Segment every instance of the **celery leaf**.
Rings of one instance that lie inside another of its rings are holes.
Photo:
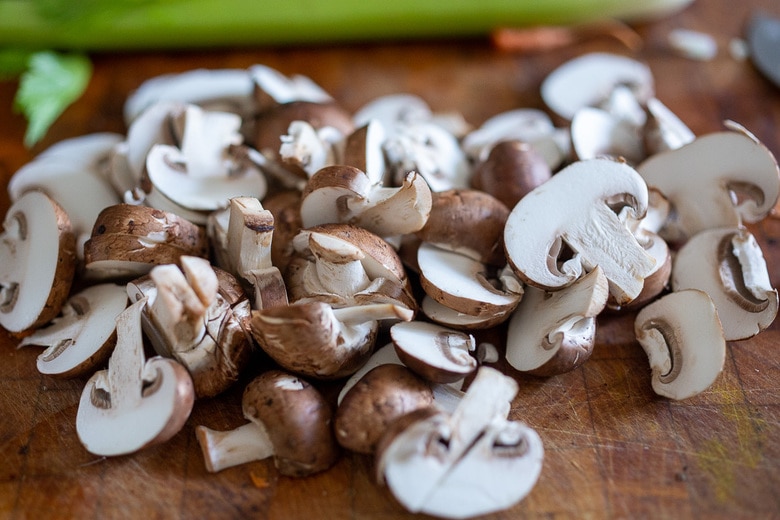
[[[66,108],[83,94],[91,77],[92,67],[88,58],[81,54],[61,54],[50,51],[40,51],[31,55],[28,64],[28,69],[21,75],[19,87],[14,100],[15,108],[23,113],[29,122],[24,139],[26,146],[31,147],[43,137],[51,125],[62,113]]]

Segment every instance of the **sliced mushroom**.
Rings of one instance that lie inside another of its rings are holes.
[[[608,282],[601,269],[597,267],[571,285],[555,292],[548,292],[532,287],[527,288],[523,298],[510,319],[507,335],[506,358],[510,365],[517,370],[541,376],[551,376],[574,370],[590,357],[595,343],[596,317],[606,306],[608,295]]]
[[[308,76],[297,74],[287,76],[278,71],[266,65],[257,64],[252,66],[248,70],[255,87],[254,95],[260,111],[276,106],[296,101],[305,101],[315,103],[328,103],[333,101],[331,96]]]
[[[503,247],[503,230],[510,210],[497,198],[482,191],[471,189],[438,191],[433,194],[431,211],[424,227],[415,234],[423,241],[451,251],[461,253],[478,261],[501,267],[506,264]]]
[[[477,359],[470,354],[477,348],[474,336],[439,325],[420,321],[410,321],[394,324],[390,329],[390,334],[399,358],[407,367],[427,380],[437,383],[451,383],[462,380],[477,369]]]
[[[358,370],[369,357],[374,347],[380,320],[411,320],[414,313],[406,308],[390,304],[365,305],[335,309],[323,302],[313,301],[284,306],[279,306],[252,312],[251,323],[251,332],[261,348],[282,367],[292,372],[319,379],[334,379],[347,376]]]
[[[353,117],[356,127],[362,127],[372,121],[377,121],[386,131],[388,135],[394,134],[398,126],[409,123],[428,121],[432,119],[433,113],[427,102],[417,95],[406,93],[397,93],[376,97],[356,110]]]
[[[372,185],[385,185],[386,167],[383,146],[386,136],[386,132],[381,120],[377,119],[371,119],[359,127],[346,138],[343,153],[343,164],[352,166],[364,172]]]
[[[403,365],[392,363],[385,363],[377,366],[366,373],[345,394],[336,411],[334,419],[334,429],[337,440],[342,447],[358,453],[373,454],[377,444],[390,423],[405,414],[421,408],[433,406],[434,398],[430,383],[421,378]]]
[[[680,118],[658,99],[653,97],[647,100],[646,105],[648,116],[643,130],[645,147],[648,156],[658,153],[679,148],[693,141],[696,136]]]
[[[583,107],[576,112],[571,121],[571,131],[572,147],[576,158],[582,160],[603,157],[621,158],[634,166],[643,160],[645,156],[643,136],[641,128],[631,121],[617,117],[605,110],[594,107]]]
[[[47,347],[38,357],[36,365],[40,373],[48,375],[68,378],[80,376],[92,372],[107,361],[116,343],[116,318],[127,306],[127,294],[124,286],[113,284],[99,284],[85,289],[70,297],[62,308],[61,314],[48,325],[27,336],[19,343],[20,347],[30,345]]]
[[[517,391],[517,382],[492,369],[483,366],[452,415],[423,409],[400,418],[388,430],[376,449],[376,463],[378,479],[388,486],[393,495],[408,511],[424,513],[443,518],[466,518],[498,511],[511,507],[527,495],[535,484],[541,471],[543,450],[540,438],[532,429],[519,422],[507,420],[510,402]]]
[[[772,153],[753,136],[743,131],[723,131],[700,136],[688,144],[679,148],[654,155],[640,164],[637,169],[649,186],[658,190],[671,202],[673,214],[661,233],[668,241],[681,242],[706,228],[732,227],[761,220],[772,210],[780,193],[780,175],[777,162]]]
[[[654,94],[654,80],[650,68],[645,64],[629,57],[610,53],[595,52],[582,55],[566,62],[550,73],[543,81],[541,87],[541,94],[544,101],[551,110],[566,120],[571,120],[577,111],[586,106],[597,106],[609,97],[616,86],[623,85],[630,87],[637,100],[642,104]]]
[[[76,420],[76,429],[80,441],[90,453],[103,456],[115,456],[133,453],[148,446],[163,443],[178,433],[190,415],[194,402],[194,392],[191,379],[186,370],[176,361],[158,356],[145,360],[140,315],[146,300],[141,299],[122,312],[116,319],[117,342],[106,369],[95,373],[88,381],[81,395]]]
[[[278,370],[272,370],[262,374],[251,381],[244,390],[242,405],[244,417],[250,421],[234,430],[221,432],[202,426],[196,427],[196,434],[208,472],[217,472],[230,467],[272,457],[275,466],[282,476],[303,477],[326,470],[334,464],[338,456],[338,447],[332,429],[332,412],[328,404],[317,389],[302,379]]]
[[[285,134],[280,137],[281,143],[279,150],[279,160],[287,167],[294,170],[301,169],[306,177],[310,177],[321,169],[338,163],[341,156],[341,150],[345,137],[335,128],[328,126],[316,130],[312,125],[305,121],[292,121]]]
[[[13,333],[18,333],[43,325],[58,315],[67,299],[76,272],[76,240],[66,213],[58,204],[42,192],[28,191],[12,204],[5,216],[0,241],[0,326]]]
[[[648,356],[652,372],[652,387],[657,394],[676,400],[684,399],[697,395],[710,387],[722,370],[726,352],[726,342],[715,305],[705,292],[694,289],[688,289],[670,293],[644,307],[636,316],[634,328],[637,339]]]
[[[548,290],[554,290],[566,286],[597,265],[601,267],[610,284],[610,292],[620,306],[640,295],[645,279],[654,266],[655,261],[638,242],[627,226],[626,220],[643,218],[647,208],[648,192],[643,179],[629,165],[606,159],[592,159],[571,164],[523,198],[510,213],[504,232],[504,240],[507,259],[519,278],[524,282]]]
[[[778,311],[778,291],[771,285],[767,265],[760,247],[751,233],[746,228],[719,228],[699,232],[680,248],[675,257],[672,268],[671,285],[673,290],[698,289],[707,293],[712,299],[717,309],[726,340],[733,341],[749,338],[766,329],[774,320]]]

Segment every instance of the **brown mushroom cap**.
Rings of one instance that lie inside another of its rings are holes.
[[[550,178],[552,174],[551,169],[544,157],[532,144],[518,140],[507,140],[499,142],[493,146],[486,160],[478,165],[472,178],[472,185],[475,189],[483,191],[497,198],[508,208],[512,208],[526,194]]]
[[[334,422],[336,438],[341,447],[360,453],[373,454],[377,444],[389,425],[399,417],[415,410],[433,405],[433,394],[430,384],[404,366],[390,363],[377,366],[365,374],[345,395],[336,412]]]
[[[332,410],[319,391],[307,382],[303,380],[279,370],[271,370],[259,376],[249,383],[244,392],[242,402],[245,417],[250,421],[263,423],[274,448],[274,464],[282,475],[291,476],[305,476],[326,470],[336,462],[339,452],[332,430]]]

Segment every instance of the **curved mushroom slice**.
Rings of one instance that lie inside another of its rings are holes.
[[[693,141],[697,137],[681,119],[658,99],[653,97],[647,100],[646,107],[648,116],[644,128],[644,141],[648,156],[679,148]]]
[[[698,394],[710,387],[722,370],[726,352],[726,342],[715,305],[706,293],[695,289],[687,289],[668,294],[644,307],[636,316],[634,328],[637,339],[648,356],[652,372],[652,388],[658,394],[672,399],[681,400]]]
[[[778,291],[771,285],[767,265],[760,247],[751,233],[746,228],[722,228],[703,231],[695,235],[677,252],[672,266],[671,285],[673,290],[698,289],[707,293],[712,299],[717,309],[726,340],[733,341],[749,338],[766,329],[774,320],[778,311]]]
[[[620,85],[627,85],[641,105],[654,94],[654,81],[651,70],[646,64],[625,56],[608,53],[595,52],[585,54],[568,61],[551,72],[543,81],[541,87],[541,94],[544,101],[551,110],[566,120],[571,120],[576,112],[585,106],[597,106],[609,97],[614,88]]]
[[[610,292],[620,306],[639,296],[645,279],[656,263],[638,242],[627,226],[626,219],[638,219],[645,215],[648,202],[647,186],[635,170],[623,163],[604,159],[592,159],[571,164],[523,198],[510,213],[504,232],[504,241],[508,262],[522,281],[546,290],[556,290],[569,284],[597,265],[601,267],[610,284]]]
[[[37,358],[37,370],[43,374],[71,378],[89,373],[101,365],[109,358],[116,341],[116,318],[127,306],[127,294],[124,286],[112,284],[100,284],[89,287],[70,297],[62,309],[61,315],[53,320],[50,325],[35,331],[20,342],[18,346],[34,345],[47,347]]]
[[[389,170],[396,184],[400,184],[409,172],[415,171],[424,178],[432,191],[440,191],[468,187],[471,170],[467,158],[455,136],[444,128],[433,122],[427,121],[397,123],[394,133],[386,138],[383,146]]]
[[[603,109],[594,107],[583,107],[575,113],[571,121],[571,136],[574,154],[578,160],[583,160],[604,157],[621,158],[633,165],[638,164],[645,156],[641,127],[637,127],[633,122],[619,118]]]
[[[658,189],[670,202],[674,212],[661,234],[670,241],[681,242],[705,229],[721,227],[732,227],[761,220],[772,210],[780,193],[780,175],[777,162],[771,152],[751,135],[741,131],[723,131],[698,137],[692,142],[679,148],[654,155],[640,164],[637,169],[649,186]]]
[[[67,299],[76,272],[76,240],[66,213],[58,204],[42,192],[31,191],[24,194],[12,204],[5,216],[0,241],[0,326],[13,333],[21,332],[43,325],[58,315]]]
[[[503,245],[503,230],[510,211],[498,198],[481,191],[472,189],[458,189],[432,193],[432,205],[430,214],[424,226],[415,234],[421,240],[451,251],[463,254],[481,262],[502,266],[506,264]]]
[[[462,313],[477,317],[487,317],[508,316],[517,305],[522,295],[509,290],[502,290],[491,282],[496,278],[491,275],[488,266],[461,254],[445,250],[431,244],[423,243],[418,250],[418,262],[420,269],[420,283],[426,294],[445,306]]]
[[[336,411],[334,419],[334,429],[337,440],[342,447],[358,453],[373,454],[377,444],[390,423],[402,416],[415,410],[432,406],[434,402],[434,396],[429,383],[401,364],[386,363],[377,366],[365,373],[345,394]]]
[[[417,95],[406,93],[398,93],[376,97],[355,111],[353,118],[356,126],[360,127],[367,124],[371,121],[378,121],[385,128],[389,135],[393,134],[398,125],[423,121],[430,121],[433,114],[427,102]]]
[[[437,383],[452,383],[463,379],[477,369],[477,360],[470,354],[477,348],[474,336],[439,325],[418,321],[395,323],[390,329],[390,334],[399,358],[405,365],[425,379]]]
[[[368,177],[371,185],[385,185],[386,167],[383,146],[386,134],[382,121],[378,119],[371,119],[347,136],[344,144],[343,157],[343,164],[352,166],[364,172]]]
[[[315,103],[328,103],[334,101],[331,96],[308,76],[298,74],[286,76],[277,70],[263,64],[256,64],[247,69],[254,84],[254,96],[260,111],[274,106],[297,101],[305,101]]]
[[[431,321],[440,325],[458,330],[466,331],[481,330],[488,329],[501,324],[507,320],[511,314],[502,314],[491,316],[474,316],[460,312],[444,305],[428,295],[425,295],[420,304],[420,311]]]
[[[478,371],[476,378],[452,415],[427,409],[414,412],[397,420],[383,437],[376,451],[376,465],[379,480],[386,484],[398,501],[410,512],[420,512],[444,518],[466,518],[509,508],[524,498],[535,484],[540,474],[543,456],[542,442],[536,432],[519,422],[507,420],[510,402],[517,391],[517,383],[493,369],[484,367]]]
[[[557,129],[548,115],[543,110],[524,108],[520,108],[500,113],[489,118],[477,129],[464,136],[462,143],[462,148],[474,163],[478,164],[486,160],[493,149],[501,141],[518,141],[526,143],[544,158],[549,169],[554,170],[558,168],[569,154],[570,147],[568,129]]]
[[[231,431],[221,432],[202,426],[196,427],[196,434],[208,472],[217,472],[227,468],[257,460],[273,457],[274,465],[282,476],[303,477],[326,470],[336,462],[339,452],[332,428],[333,415],[329,405],[317,389],[307,382],[295,376],[279,370],[270,370],[253,379],[244,390],[242,405],[244,416],[250,422]]]
[[[512,208],[521,198],[551,177],[552,170],[541,154],[529,143],[518,140],[506,140],[496,143],[490,151],[487,158],[476,166],[471,182],[474,188],[489,194],[501,201],[508,208]]]
[[[149,302],[142,315],[144,329],[158,354],[174,358],[184,366],[191,375],[196,395],[201,398],[220,394],[234,383],[248,363],[252,346],[248,331],[243,327],[250,317],[250,304],[237,280],[225,271],[218,272],[205,259],[184,256],[179,261],[181,269],[175,265],[160,265],[150,271],[149,280],[139,279],[128,285],[128,293],[132,299],[148,298]]]
[[[242,116],[251,116],[255,109],[253,94],[254,85],[249,71],[241,69],[196,69],[180,73],[160,75],[144,81],[126,100],[123,108],[125,123],[130,124],[138,118],[140,114],[156,103],[170,101],[190,103],[198,105],[206,109],[233,112]]]
[[[411,320],[414,312],[396,305],[383,304],[367,305],[335,309],[323,302],[313,301],[270,308],[252,312],[250,325],[252,334],[262,349],[282,367],[293,372],[320,379],[333,379],[349,375],[358,370],[370,355],[374,347],[380,320]]]
[[[602,271],[598,267],[571,285],[555,292],[549,293],[537,288],[528,287],[522,300],[510,319],[507,338],[506,359],[514,369],[540,376],[551,376],[567,372],[578,367],[590,357],[595,343],[596,316],[605,308],[608,296],[608,283]]]
[[[279,150],[279,158],[282,163],[289,167],[302,170],[309,177],[313,176],[318,170],[338,163],[344,139],[343,135],[333,127],[327,126],[316,130],[311,124],[305,121],[292,121],[284,135],[280,136],[281,144]]]
[[[76,420],[76,429],[80,441],[90,453],[103,456],[116,456],[132,453],[151,445],[165,442],[177,433],[188,419],[194,403],[194,392],[191,379],[186,370],[174,360],[158,357],[145,360],[140,315],[146,300],[142,299],[134,303],[116,318],[117,343],[109,361],[108,368],[95,373],[88,381],[81,395]]]

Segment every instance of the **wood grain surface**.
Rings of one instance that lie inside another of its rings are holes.
[[[539,483],[522,503],[489,518],[675,518],[780,518],[780,327],[777,323],[754,339],[729,343],[724,371],[708,392],[678,403],[653,395],[647,359],[632,335],[633,315],[605,316],[599,322],[598,343],[591,359],[574,372],[550,378],[517,377],[521,388],[510,417],[525,421],[541,434],[547,454]],[[38,374],[35,365],[38,348],[16,349],[16,339],[2,332],[0,336],[0,518],[145,518],[394,519],[411,518],[386,490],[373,483],[371,458],[347,454],[328,472],[305,479],[280,478],[270,462],[258,462],[211,474],[206,472],[194,434],[196,424],[224,430],[243,424],[239,400],[243,381],[223,396],[198,402],[185,428],[168,443],[125,457],[108,459],[91,456],[79,443],[75,429],[76,406],[85,380],[58,380]],[[126,131],[120,115],[125,97],[144,80],[156,75],[198,68],[244,67],[261,62],[286,73],[308,74],[351,111],[382,93],[412,92],[425,98],[436,111],[458,111],[475,126],[496,113],[518,107],[544,108],[539,95],[540,80],[562,61],[590,50],[626,52],[617,42],[605,38],[549,52],[522,55],[500,52],[486,38],[464,41],[373,42],[362,45],[241,49],[94,55],[95,74],[86,94],[60,118],[43,142],[30,151],[21,146],[25,121],[11,110],[15,82],[0,82],[0,181],[5,186],[12,173],[49,145],[61,139],[97,131]],[[648,62],[657,80],[657,96],[699,134],[720,130],[725,118],[742,123],[780,157],[780,90],[758,74],[749,61],[736,60],[728,51],[730,41],[741,36],[746,19],[757,7],[780,17],[778,0],[699,0],[679,15],[637,27],[645,46],[631,55]],[[665,38],[673,27],[704,31],[716,37],[720,49],[715,60],[699,63],[672,53]],[[772,285],[780,286],[780,219],[771,217],[752,228],[767,257]],[[1,190],[0,211],[9,207],[8,194]],[[259,356],[252,370],[263,370]],[[334,395],[335,384],[325,390]]]

